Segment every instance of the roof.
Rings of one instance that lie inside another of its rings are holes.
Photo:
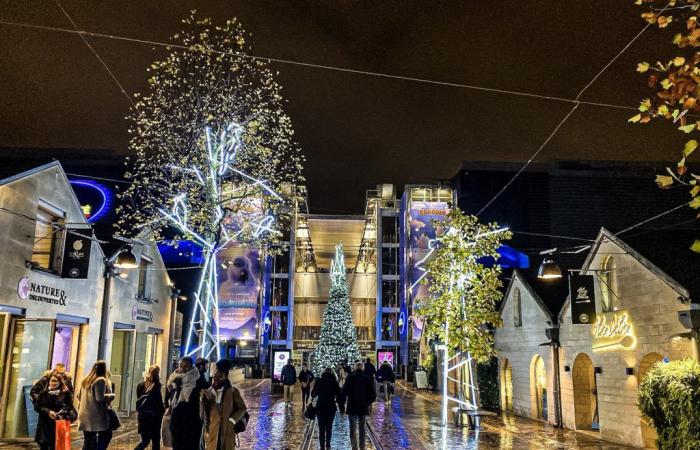
[[[509,284],[504,295],[505,299],[500,305],[499,312],[502,313],[503,309],[515,282],[516,278],[518,279],[544,313],[551,319],[553,316],[551,311],[547,304],[543,301],[541,297],[532,287],[523,275],[519,269],[514,269]]]

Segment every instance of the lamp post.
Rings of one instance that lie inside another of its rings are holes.
[[[555,404],[555,427],[563,428],[562,417],[561,402],[559,358],[559,350],[560,346],[559,337],[559,324],[552,325],[551,322],[548,322],[549,327],[545,329],[545,335],[550,341],[539,345],[542,346],[552,346],[554,371],[554,387],[553,385]]]
[[[124,245],[116,254],[109,258],[104,258],[104,285],[98,348],[98,360],[104,360],[106,357],[106,352],[108,339],[111,285],[111,279],[121,274],[117,269],[131,269],[138,268],[138,262],[136,257],[133,253],[130,245]]]

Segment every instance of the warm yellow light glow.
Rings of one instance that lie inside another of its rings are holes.
[[[591,329],[594,340],[592,348],[595,350],[633,349],[636,345],[636,338],[633,327],[629,320],[627,312],[623,311],[614,311],[607,313],[602,313],[597,316],[596,321]]]

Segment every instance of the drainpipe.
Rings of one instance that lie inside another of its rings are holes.
[[[171,306],[169,328],[169,332],[167,364],[168,365],[165,369],[165,373],[169,375],[171,374],[173,363],[172,359],[173,355],[175,335],[175,328],[177,309],[178,301],[180,293],[180,289],[176,289],[174,285],[171,285],[170,290],[171,288]]]
[[[105,360],[106,356],[106,351],[109,339],[108,333],[109,327],[110,303],[112,279],[115,275],[116,276],[113,264],[109,259],[105,258],[104,265],[104,280],[103,299],[101,313],[101,319],[99,331],[98,351],[97,360]]]

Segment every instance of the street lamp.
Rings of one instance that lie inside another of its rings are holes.
[[[138,268],[138,264],[137,259],[132,250],[132,245],[124,245],[113,260],[113,267],[120,269],[133,269]]]
[[[562,274],[561,270],[554,260],[548,257],[545,257],[538,270],[537,277],[543,280],[556,280],[562,278]]]

